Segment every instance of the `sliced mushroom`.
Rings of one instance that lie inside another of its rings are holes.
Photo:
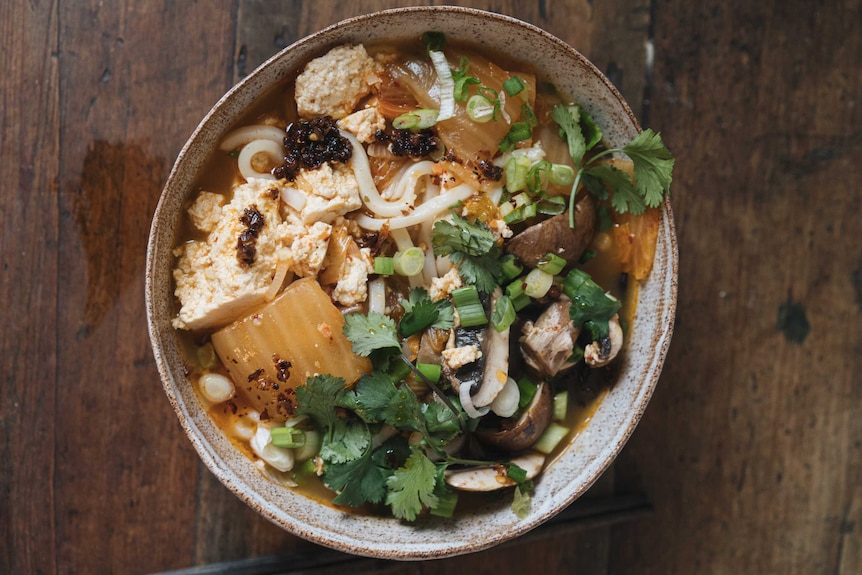
[[[448,485],[463,491],[486,492],[516,485],[506,474],[508,467],[504,464],[489,466],[447,471],[445,475],[445,480]],[[537,476],[541,470],[545,460],[545,456],[537,452],[533,451],[512,459],[511,463],[515,464],[525,470],[527,479],[531,479]]]
[[[553,377],[559,373],[575,365],[575,363],[569,361],[573,354],[574,346],[579,334],[580,330],[574,326],[569,314],[571,302],[565,298],[551,304],[534,323],[527,321],[522,328],[521,349],[526,363],[547,377]]]
[[[608,321],[609,333],[608,337],[593,342],[586,346],[584,353],[585,362],[592,367],[603,367],[613,360],[622,348],[624,339],[623,332],[619,322],[619,316],[616,314]]]
[[[485,359],[485,365],[480,387],[472,398],[472,404],[478,408],[490,405],[506,385],[508,378],[509,352],[509,327],[502,332],[498,332],[494,327],[488,327],[482,348]],[[494,309],[498,301],[502,296],[502,288],[496,287],[492,295],[490,309]]]
[[[559,214],[530,227],[508,240],[506,250],[515,255],[528,267],[534,268],[539,260],[548,253],[553,253],[571,263],[579,259],[592,241],[595,232],[596,212],[595,202],[590,195],[586,195],[575,204],[575,228],[569,227],[568,214]]]
[[[498,429],[491,429],[480,427],[476,430],[475,435],[482,443],[508,451],[519,451],[529,448],[538,440],[547,428],[551,421],[553,412],[553,393],[549,384],[542,382],[530,403],[521,415],[516,419],[510,418],[502,420]]]

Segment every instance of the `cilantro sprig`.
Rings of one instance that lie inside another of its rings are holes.
[[[669,190],[674,162],[673,156],[665,146],[659,134],[649,129],[643,131],[624,147],[602,150],[585,161],[585,155],[601,142],[602,134],[601,130],[586,110],[579,106],[555,105],[551,116],[560,127],[561,137],[566,141],[570,155],[577,169],[575,180],[570,194],[569,225],[574,228],[574,216],[575,196],[581,182],[594,195],[601,199],[607,199],[607,188],[612,189],[611,202],[614,210],[621,214],[629,212],[635,215],[643,213],[647,207],[658,207]],[[601,157],[621,152],[632,160],[634,168],[633,180],[620,170],[608,164],[596,164]]]
[[[434,303],[424,288],[414,288],[408,295],[408,299],[400,302],[405,312],[398,325],[398,330],[402,336],[407,337],[429,327],[434,327],[448,330],[454,325],[454,314],[451,303],[445,298]]]
[[[435,223],[432,232],[432,247],[436,255],[448,256],[451,261],[458,266],[460,276],[468,284],[474,284],[480,292],[491,293],[503,278],[502,265],[500,261],[502,250],[495,237],[486,224],[479,221],[470,222],[455,213],[451,222],[442,219]]]

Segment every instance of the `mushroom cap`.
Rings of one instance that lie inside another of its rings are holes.
[[[553,253],[562,258],[569,264],[579,259],[592,241],[596,227],[596,204],[590,195],[586,195],[575,204],[575,228],[569,227],[568,214],[559,214],[530,227],[508,240],[506,247],[507,252],[515,255],[528,267],[535,268],[539,260],[548,253]]]
[[[514,421],[514,425],[504,425],[496,429],[478,428],[475,433],[476,437],[484,444],[508,451],[521,451],[529,448],[540,438],[550,423],[553,415],[553,393],[550,385],[543,381],[530,403],[521,415]],[[512,417],[503,421],[507,423],[512,423]]]

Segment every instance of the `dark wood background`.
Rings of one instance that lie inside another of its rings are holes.
[[[660,131],[676,156],[673,202],[680,242],[680,297],[673,344],[657,391],[633,439],[593,493],[644,493],[655,511],[641,519],[558,530],[475,555],[421,564],[355,563],[353,572],[449,573],[861,573],[862,569],[862,41],[862,1],[768,0],[548,0],[457,2],[519,17],[549,30],[587,55],[617,84],[644,125]],[[0,14],[2,122],[0,126],[0,259],[0,573],[148,573],[304,550],[307,557],[326,555],[255,515],[204,470],[163,396],[147,338],[144,311],[144,263],[149,221],[173,160],[199,120],[228,88],[280,48],[341,18],[406,3],[247,0],[190,2],[3,1]]]

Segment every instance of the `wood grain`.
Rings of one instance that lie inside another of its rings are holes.
[[[593,495],[645,491],[655,506],[654,515],[623,524],[559,532],[544,540],[528,536],[499,549],[441,561],[412,564],[360,563],[353,572],[398,573],[546,572],[551,573],[859,573],[862,568],[862,254],[858,246],[862,233],[862,74],[862,0],[792,3],[778,1],[580,0],[493,1],[456,3],[504,13],[538,25],[582,51],[613,80],[644,124],[661,131],[677,158],[673,197],[681,251],[679,318],[664,374],[646,416],[615,466],[594,488]],[[377,0],[362,3],[258,0],[174,2],[71,0],[0,4],[0,46],[5,72],[0,81],[0,218],[0,573],[148,573],[317,547],[281,531],[248,509],[202,467],[163,395],[146,335],[143,296],[144,256],[150,217],[174,159],[199,120],[229,87],[287,44],[348,16],[413,3]]]
[[[849,560],[848,541],[858,542],[858,486],[862,483],[860,441],[860,259],[857,241],[862,235],[860,207],[862,112],[858,104],[862,76],[850,72],[862,51],[860,2],[845,2],[841,11],[816,7],[806,11],[778,1],[747,4],[670,2],[656,3],[655,40],[656,62],[651,102],[651,124],[662,131],[678,159],[673,195],[680,239],[680,304],[672,349],[656,396],[617,468],[619,486],[644,488],[653,497],[658,512],[650,524],[615,527],[613,540],[623,542],[612,556],[611,573],[665,572],[844,573],[842,563]]]

